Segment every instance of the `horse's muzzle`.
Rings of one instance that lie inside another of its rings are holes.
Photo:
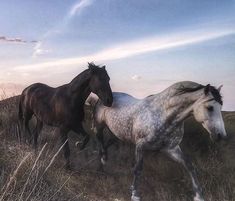
[[[108,107],[111,107],[113,102],[113,98],[107,98],[103,104]]]

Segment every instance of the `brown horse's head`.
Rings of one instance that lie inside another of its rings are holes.
[[[112,91],[109,83],[110,79],[107,72],[105,68],[105,66],[100,67],[95,65],[94,63],[88,63],[88,68],[90,71],[92,75],[89,83],[91,91],[92,92],[94,93],[100,98],[104,105],[109,107],[112,105],[113,99]]]

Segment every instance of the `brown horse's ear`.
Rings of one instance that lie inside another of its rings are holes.
[[[209,92],[210,90],[210,84],[209,84],[205,86],[204,91],[204,92],[206,96]]]
[[[94,63],[92,62],[88,62],[88,69],[92,71],[96,70],[95,69]]]

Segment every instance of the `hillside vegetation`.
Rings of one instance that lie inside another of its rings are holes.
[[[75,146],[75,142],[81,137],[73,133],[69,133],[69,141],[72,153],[71,155],[73,171],[68,171],[64,170],[64,166],[65,162],[60,149],[59,137],[56,132],[55,128],[45,126],[40,136],[40,145],[36,153],[33,149],[32,146],[28,144],[26,139],[20,137],[17,115],[18,109],[18,96],[4,100],[0,102],[0,194],[0,200],[23,200],[46,201],[44,200],[65,201],[125,201],[130,200],[130,192],[129,188],[132,180],[132,170],[134,158],[134,146],[127,144],[121,142],[117,145],[110,148],[108,162],[103,172],[99,170],[100,163],[98,159],[98,153],[96,143],[92,137],[86,149],[81,151]],[[223,112],[226,129],[230,137],[228,141],[215,144],[211,142],[207,133],[201,126],[192,119],[188,120],[185,125],[185,135],[181,146],[185,153],[191,156],[193,162],[197,168],[199,178],[205,196],[205,200],[210,201],[235,201],[235,123],[235,112]],[[189,177],[181,166],[173,162],[161,154],[149,152],[145,157],[143,174],[141,180],[141,194],[144,201],[192,201],[192,191],[191,182]],[[34,121],[32,120],[31,126],[33,130]]]

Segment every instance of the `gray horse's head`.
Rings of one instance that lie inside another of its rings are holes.
[[[197,101],[195,103],[193,107],[193,113],[196,120],[202,124],[204,128],[208,131],[212,140],[216,140],[225,139],[227,138],[227,134],[225,130],[224,123],[222,115],[221,110],[223,104],[221,95],[220,94],[221,86],[217,89],[212,86],[208,85],[204,88],[204,92],[201,98]]]

